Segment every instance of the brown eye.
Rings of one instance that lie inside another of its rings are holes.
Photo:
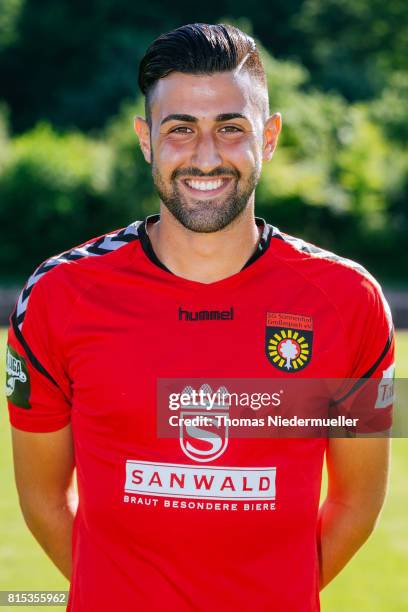
[[[221,131],[224,133],[239,133],[243,131],[239,128],[235,126],[225,126],[223,127],[222,127],[220,131]]]
[[[179,134],[187,134],[192,133],[192,129],[186,126],[180,126],[170,131],[170,133]]]

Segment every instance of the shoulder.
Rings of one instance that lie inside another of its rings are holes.
[[[91,239],[66,251],[62,252],[47,259],[38,266],[28,279],[21,292],[12,316],[14,325],[21,329],[28,309],[33,302],[33,295],[35,295],[35,302],[41,300],[41,295],[46,294],[47,302],[51,299],[57,300],[61,299],[61,294],[74,294],[90,283],[97,273],[106,268],[117,265],[122,255],[126,255],[128,245],[139,239],[138,229],[142,221],[136,221],[128,226]]]
[[[391,327],[391,315],[390,310],[379,283],[373,275],[363,266],[357,262],[322,248],[304,240],[282,232],[278,228],[273,228],[274,247],[272,250],[275,256],[284,266],[324,295],[343,314],[359,311],[361,315],[364,309],[383,311]]]
[[[331,290],[337,292],[351,288],[356,290],[360,287],[365,291],[374,292],[381,291],[381,287],[373,275],[363,266],[359,263],[322,248],[314,244],[282,232],[278,228],[273,228],[274,248],[274,254],[282,263],[292,269],[307,280],[324,288],[330,286]]]

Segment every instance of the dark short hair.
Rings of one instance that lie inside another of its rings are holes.
[[[172,31],[161,35],[151,43],[141,61],[139,68],[138,84],[145,97],[146,117],[150,124],[150,100],[152,91],[157,81],[173,72],[179,72],[191,74],[210,74],[218,72],[232,71],[240,66],[266,86],[265,72],[254,39],[234,26],[222,24],[213,25],[200,23],[195,23],[182,26]]]

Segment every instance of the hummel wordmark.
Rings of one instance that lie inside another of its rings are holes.
[[[190,311],[184,310],[179,306],[178,316],[179,320],[190,321],[196,321],[219,320],[234,320],[234,311],[232,306],[227,310],[212,310]]]

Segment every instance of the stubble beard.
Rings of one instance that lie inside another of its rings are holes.
[[[189,171],[189,176],[198,176],[212,178],[222,175],[230,175],[234,183],[233,191],[227,196],[203,200],[194,200],[193,204],[189,203],[177,187],[177,180],[181,174],[176,172],[172,176],[170,182],[171,187],[168,188],[160,172],[153,161],[152,173],[154,184],[162,202],[175,218],[187,229],[199,233],[210,233],[220,231],[234,221],[246,208],[259,180],[260,170],[259,166],[254,167],[250,175],[240,190],[238,186],[240,175],[236,174],[232,176],[230,171],[227,173],[221,169],[208,175],[204,175],[196,170]]]

